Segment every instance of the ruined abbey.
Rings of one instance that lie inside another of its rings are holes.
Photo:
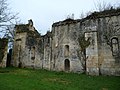
[[[88,16],[82,19],[77,19],[77,20],[69,18],[65,20],[57,22],[52,24],[52,30],[47,32],[45,35],[40,35],[36,29],[34,27],[32,19],[28,21],[28,24],[24,24],[16,25],[15,28],[16,29],[15,34],[14,44],[12,58],[11,64],[16,67],[26,68],[45,69],[57,71],[73,72],[78,73],[84,73],[84,72],[89,75],[111,75],[120,76],[120,9],[110,9],[112,10],[107,10],[99,12],[95,12]]]

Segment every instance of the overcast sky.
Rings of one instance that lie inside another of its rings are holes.
[[[92,11],[95,9],[95,5],[97,2],[98,1],[109,3],[113,4],[111,5],[118,4],[118,2],[120,6],[120,0],[10,0],[10,1],[8,0],[10,5],[11,11],[16,12],[20,13],[19,14],[18,16],[20,17],[22,23],[27,23],[28,20],[31,19],[33,20],[35,28],[41,33],[43,34],[47,33],[45,32],[51,29],[51,24],[52,26],[53,22],[56,22],[61,21],[67,18],[68,15],[74,14],[74,18],[77,19],[79,19],[82,12],[87,13],[85,12]]]

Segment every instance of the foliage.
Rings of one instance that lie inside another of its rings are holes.
[[[36,70],[28,69],[10,68],[1,68],[0,71],[0,89],[3,90],[119,90],[120,86],[120,79],[119,77],[111,76],[89,76],[82,74],[67,73],[61,72],[53,72],[45,70]]]
[[[80,36],[79,36],[78,40],[82,53],[90,44],[89,38],[90,39],[89,37],[87,40],[86,40],[84,36],[84,35]]]
[[[86,55],[85,51],[86,49],[90,44],[90,40],[89,39],[91,38],[89,38],[86,40],[84,35],[80,35],[82,36],[79,36],[78,41],[80,48],[81,49],[77,51],[78,56],[80,61],[81,61],[82,66],[84,69],[85,71],[86,69]]]
[[[104,17],[109,15],[110,16],[114,15],[112,14],[116,15],[114,14],[119,15],[120,8],[120,4],[119,3],[115,4],[107,3],[106,1],[96,0],[94,3],[94,7],[96,8],[92,8],[94,9],[87,12],[86,13],[82,12],[80,16],[80,19],[92,19]]]

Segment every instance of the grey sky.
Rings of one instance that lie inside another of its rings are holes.
[[[96,4],[98,0],[11,0],[8,2],[10,3],[10,7],[13,12],[18,12],[19,14],[19,16],[23,23],[27,23],[28,18],[29,19],[32,19],[34,23],[35,27],[40,33],[45,34],[47,30],[51,29],[51,26],[53,23],[54,22],[60,21],[66,19],[68,15],[74,14],[75,19],[79,19],[82,12],[87,13],[85,12],[91,11],[95,9],[95,2]],[[107,3],[111,3],[113,5],[119,3],[120,5],[120,0],[99,0],[99,1],[103,2],[103,1]]]

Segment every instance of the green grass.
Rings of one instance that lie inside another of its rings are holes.
[[[28,69],[10,68],[0,68],[0,90],[120,90],[120,77],[110,76],[90,76],[83,74],[66,73],[62,72],[55,72],[44,70],[38,70]]]

